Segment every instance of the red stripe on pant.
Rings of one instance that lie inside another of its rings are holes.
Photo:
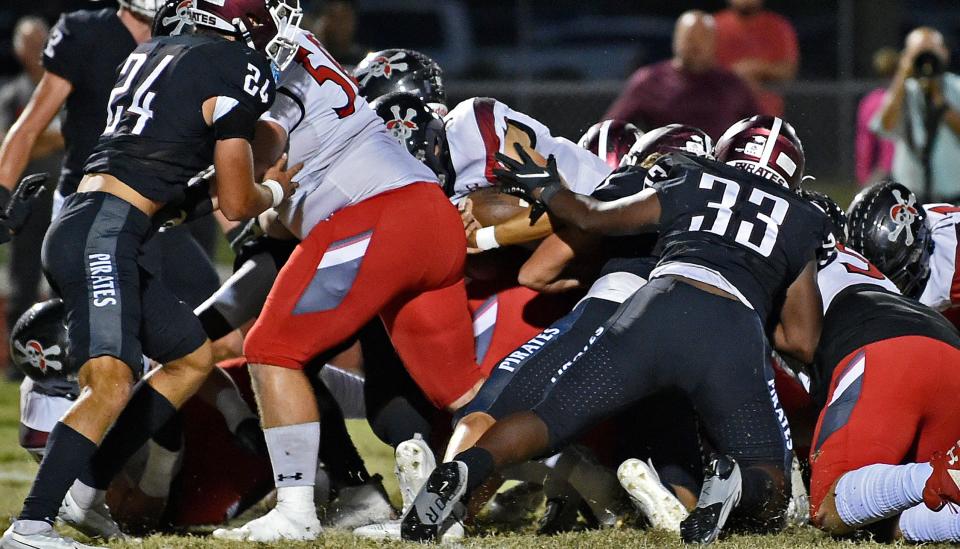
[[[447,407],[473,387],[483,377],[475,359],[471,317],[467,305],[463,274],[466,244],[460,215],[435,183],[420,183],[389,191],[344,208],[316,226],[298,246],[278,276],[258,320],[246,338],[244,352],[249,362],[301,369],[310,359],[349,338],[376,315],[380,315],[407,370],[428,398],[438,407]],[[373,232],[351,287],[335,309],[295,314],[294,308],[310,284],[329,245],[369,231]]]
[[[835,481],[846,473],[871,464],[898,464],[928,461],[934,451],[944,451],[955,443],[960,432],[960,414],[956,413],[956,395],[960,393],[960,350],[937,340],[920,336],[904,336],[879,341],[855,350],[845,357],[834,370],[828,404],[831,400],[847,365],[862,351],[866,355],[860,395],[847,422],[824,441],[821,447],[809,456],[812,469],[810,495],[811,517],[815,517],[819,506]],[[820,414],[813,440],[819,439],[827,407]]]

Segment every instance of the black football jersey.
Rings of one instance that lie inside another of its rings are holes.
[[[612,258],[602,269],[601,274],[623,270],[636,273],[634,268],[617,268],[626,264],[618,259],[649,257],[653,252],[657,239],[657,234],[645,233],[636,235],[612,237],[604,239],[604,252],[606,256]],[[638,166],[626,166],[617,169],[606,178],[603,182],[591,195],[595,199],[606,202],[618,200],[638,193],[644,189],[648,171]],[[646,274],[641,277],[649,278],[648,262],[644,262],[642,268]]]
[[[834,298],[824,318],[820,341],[816,352],[812,373],[811,396],[820,407],[825,406],[833,371],[842,359],[854,351],[868,344],[897,337],[910,336],[922,336],[938,340],[960,349],[960,335],[954,325],[938,312],[910,298],[887,291],[875,285],[857,285],[844,290]]]
[[[144,196],[158,202],[171,202],[180,200],[187,181],[211,164],[216,140],[236,137],[252,139],[256,120],[273,103],[275,86],[270,64],[263,55],[240,43],[207,33],[155,38],[137,47],[121,67],[109,101],[107,123],[95,149],[86,163],[85,173],[110,173]],[[226,133],[215,124],[209,127],[203,117],[202,106],[206,99],[218,97],[214,120],[227,116],[244,120],[240,128],[235,124]]]
[[[659,252],[661,257],[658,270],[669,264],[673,273],[687,264],[699,272],[710,272],[713,277],[719,276],[756,310],[765,324],[773,311],[778,310],[787,289],[815,254],[828,233],[828,221],[826,215],[792,191],[763,178],[709,159],[670,154],[657,162],[668,171],[665,179],[652,185],[656,189],[661,207]]]
[[[115,82],[117,69],[137,45],[133,37],[119,19],[116,8],[108,8],[100,10],[84,10],[65,13],[51,30],[43,56],[43,65],[46,70],[69,81],[73,89],[66,101],[62,129],[65,145],[65,152],[58,190],[64,195],[74,193],[83,175],[83,167],[104,128],[107,115],[107,102]]]

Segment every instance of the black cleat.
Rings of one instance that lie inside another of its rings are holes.
[[[458,461],[441,463],[429,477],[405,515],[402,517],[401,534],[402,539],[410,541],[437,541],[445,529],[465,515],[466,509],[461,500],[466,493],[468,468],[465,463]]]
[[[709,544],[716,540],[732,509],[739,503],[742,491],[742,480],[739,466],[732,458],[718,454],[707,467],[705,480],[699,497],[697,506],[680,525],[681,537],[684,543]]]

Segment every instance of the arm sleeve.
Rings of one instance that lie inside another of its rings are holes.
[[[42,57],[43,66],[48,71],[74,83],[80,80],[80,73],[85,65],[85,61],[81,58],[85,49],[80,43],[78,36],[71,27],[69,13],[63,15],[51,30]]]
[[[220,65],[223,69],[213,88],[205,96],[217,98],[213,119],[213,124],[216,140],[242,138],[252,142],[257,120],[266,112],[275,99],[275,85],[269,65],[263,60],[231,47],[229,56]]]

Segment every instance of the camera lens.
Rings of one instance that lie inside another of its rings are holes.
[[[919,78],[930,78],[942,75],[944,71],[944,67],[943,62],[939,56],[929,51],[925,51],[917,55],[914,61],[914,75]]]

